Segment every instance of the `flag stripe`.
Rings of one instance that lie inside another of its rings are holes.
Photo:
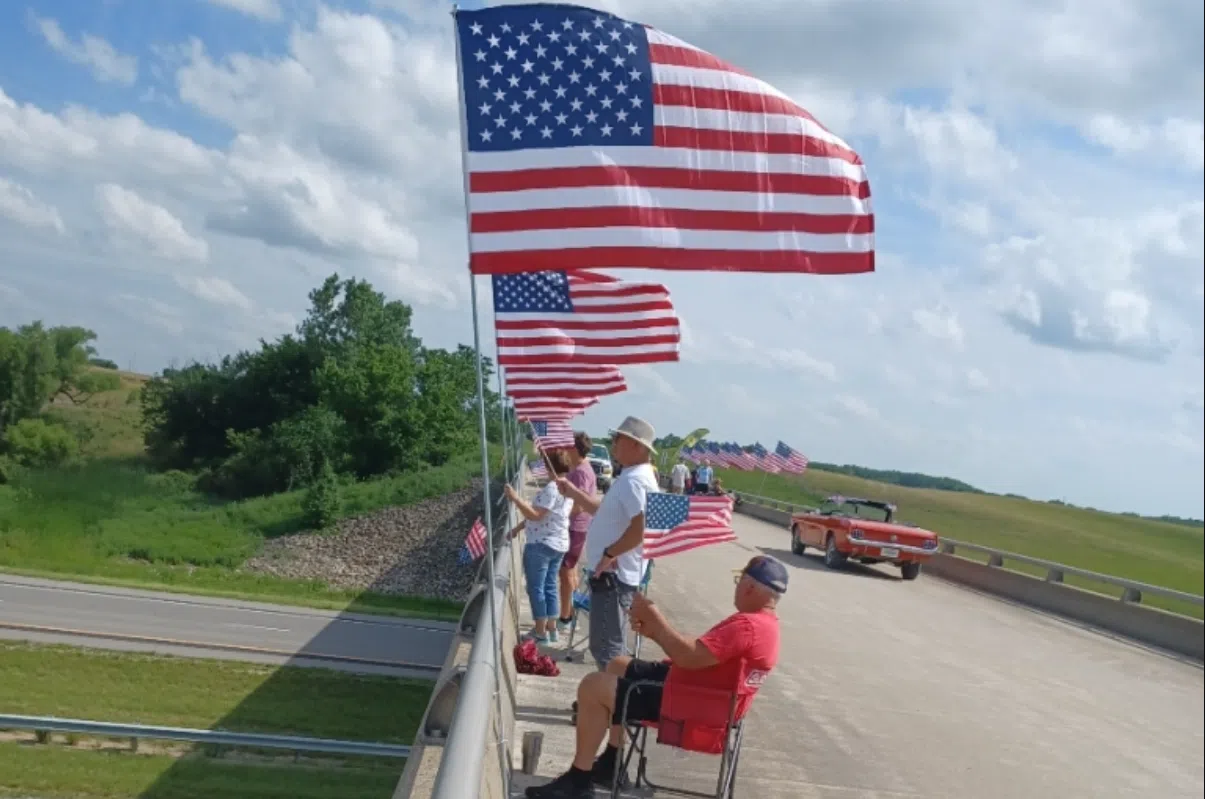
[[[734,251],[730,249],[691,250],[666,247],[609,247],[602,246],[567,250],[549,249],[515,252],[474,253],[474,270],[479,273],[502,274],[554,269],[617,268],[638,268],[680,271],[697,271],[699,258],[715,264],[724,264],[731,270],[781,273],[806,272],[829,274],[850,274],[867,272],[874,261],[873,249],[860,252],[833,252],[810,255],[786,251]]]
[[[625,348],[605,348],[601,350],[584,351],[572,346],[525,348],[521,354],[508,355],[506,363],[516,365],[541,364],[546,363],[551,359],[569,362],[600,365],[611,364],[629,365],[647,363],[675,362],[680,359],[677,342],[644,349],[641,353],[634,353]]]
[[[708,168],[691,171],[669,167],[606,165],[571,167],[541,167],[495,172],[475,172],[471,178],[474,208],[482,212],[549,207],[564,203],[565,207],[579,207],[596,198],[628,196],[647,197],[649,202],[675,203],[675,207],[691,207],[692,195],[698,193],[717,203],[724,198],[710,197],[711,192],[747,193],[767,196],[767,204],[776,207],[790,195],[802,195],[812,201],[843,199],[869,200],[869,183],[824,170],[804,173],[776,171],[754,172],[734,168],[743,156],[723,161],[718,156]],[[850,210],[860,208],[870,214],[870,204],[864,202]],[[817,212],[828,211],[829,205],[817,206]],[[572,191],[585,188],[600,189],[594,192]],[[681,190],[672,194],[664,193],[672,189]],[[778,160],[791,157],[773,156]]]
[[[769,231],[793,231],[811,234],[853,233],[864,234],[873,232],[873,218],[865,215],[818,215],[807,213],[763,211],[741,211],[640,207],[624,206],[613,207],[573,208],[501,212],[473,215],[472,233],[518,232],[536,229],[555,230],[628,227],[750,232]]]
[[[627,206],[639,209],[758,212],[764,210],[797,214],[836,215],[865,214],[870,210],[870,200],[851,196],[846,189],[830,195],[817,192],[777,192],[754,186],[751,190],[656,187],[628,185],[585,185],[579,188],[552,189],[541,188],[503,193],[488,193],[480,195],[476,202],[482,217],[488,218],[501,213],[520,211],[525,208],[604,209]],[[739,177],[742,173],[711,173],[723,177]],[[770,178],[789,176],[766,176]]]
[[[654,250],[670,256],[665,250],[675,250],[697,257],[700,252],[717,253],[721,252],[786,254],[793,255],[804,249],[820,254],[844,254],[851,251],[864,254],[872,250],[874,243],[873,234],[817,234],[795,231],[767,231],[679,230],[630,226],[607,228],[540,229],[495,233],[471,233],[471,238],[476,253],[488,258],[492,254],[514,254],[516,250],[543,252],[550,250],[572,257],[579,250]],[[530,266],[525,271],[536,271]],[[570,268],[561,263],[560,268]]]

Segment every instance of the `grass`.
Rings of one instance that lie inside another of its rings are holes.
[[[1052,561],[1079,568],[1201,595],[1205,589],[1205,537],[1201,528],[1003,496],[908,488],[810,468],[803,478],[717,469],[726,488],[754,493],[802,505],[817,505],[826,496],[837,494],[883,499],[899,504],[899,519],[922,526],[949,538]],[[1200,607],[1147,595],[1142,602],[1201,618]],[[1067,582],[1090,590],[1118,592],[1100,583],[1070,578]],[[1038,574],[1045,573],[1006,562],[1007,567]]]
[[[434,684],[426,681],[357,674],[326,669],[281,667],[236,661],[196,659],[0,641],[0,706],[10,713],[231,730],[411,744]]]
[[[23,797],[34,796],[79,799],[212,799],[219,796],[228,799],[389,799],[401,772],[397,765],[353,768],[312,768],[288,765],[264,765],[220,761],[197,757],[181,759],[165,755],[140,755],[112,752],[72,750],[53,746],[34,746],[0,741],[0,796]]]

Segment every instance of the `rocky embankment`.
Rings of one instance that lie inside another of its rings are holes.
[[[479,478],[462,490],[409,505],[381,510],[366,515],[342,520],[332,532],[288,535],[268,541],[261,552],[246,563],[245,570],[286,578],[322,580],[334,588],[432,597],[458,601],[465,599],[479,564],[459,565],[456,558],[473,521],[482,513],[482,482]]]

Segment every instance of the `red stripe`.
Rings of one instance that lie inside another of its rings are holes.
[[[679,324],[677,318],[644,319],[604,321],[559,321],[535,319],[508,319],[495,319],[495,330],[521,330],[558,329],[571,331],[578,330],[630,330],[660,328],[677,328]]]
[[[853,196],[864,200],[871,196],[869,182],[837,177],[783,173],[751,172],[655,167],[590,166],[578,167],[516,170],[503,172],[475,172],[470,174],[470,193],[490,193],[542,189],[630,186],[634,187],[744,192],[770,194],[797,194],[821,196]]]
[[[655,64],[663,64],[669,66],[678,66],[734,73],[746,76],[754,77],[747,72],[707,52],[665,44],[659,44],[649,43],[649,60]]]
[[[588,268],[641,268],[677,271],[722,271],[775,273],[852,274],[874,272],[875,252],[814,253],[795,251],[751,251],[675,249],[651,247],[593,247],[587,248],[480,253],[472,253],[470,271],[474,274],[507,274],[534,271]]]
[[[598,390],[570,388],[517,389],[507,385],[507,395],[517,400],[529,402],[537,399],[548,398],[552,399],[577,400],[592,399],[602,395],[620,393],[624,390],[620,388],[604,390]],[[555,395],[550,393],[555,390]]]
[[[596,354],[579,351],[569,354],[544,353],[532,355],[505,353],[499,353],[497,362],[501,365],[522,365],[540,363],[630,364],[665,362],[676,362],[680,360],[678,352],[631,352],[624,354]]]
[[[504,335],[500,330],[497,337],[497,344],[499,348],[505,347],[527,349],[535,347],[560,346],[572,345],[578,349],[628,347],[648,345],[674,344],[680,341],[679,333],[660,335],[633,336],[606,338],[593,337],[586,339],[554,335],[519,338],[511,338]]]
[[[572,298],[577,300],[586,299],[610,299],[637,296],[646,296],[650,294],[661,294],[668,302],[668,292],[664,286],[653,284],[626,284],[618,288],[607,289],[593,288],[599,284],[585,283],[575,284],[571,277],[570,284],[570,293]],[[505,212],[509,213],[527,213],[525,212]]]
[[[865,234],[874,232],[874,219],[872,215],[789,213],[785,212],[708,210],[619,206],[497,212],[473,214],[471,218],[471,232],[477,233],[517,232],[521,231],[629,227],[667,229],[757,232],[788,231],[816,234]]]
[[[860,165],[861,161],[857,154],[824,140],[800,134],[756,133],[676,127],[658,125],[655,129],[654,138],[656,146],[700,150],[796,155],[837,159]]]

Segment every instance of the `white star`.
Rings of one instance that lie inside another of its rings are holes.
[[[470,29],[473,35],[480,35],[483,31],[482,24],[474,22],[470,25]]]
[[[514,60],[517,56],[517,51],[513,47],[509,47],[504,53],[508,60]]]
[[[502,65],[498,62],[494,62],[490,67],[491,71],[496,75],[500,75],[502,73],[503,69]]]
[[[497,126],[497,127],[501,128],[505,126],[507,120],[502,116],[500,115],[494,120]]]
[[[475,58],[478,62],[482,62],[486,59],[486,54],[483,50],[479,50],[474,53]]]
[[[518,114],[521,109],[521,104],[517,101],[512,103],[510,106],[510,110],[511,114]]]
[[[576,112],[576,111],[580,111],[583,105],[582,101],[578,98],[574,98],[570,103],[571,109]]]
[[[585,88],[586,95],[592,97],[596,95],[597,91],[597,87],[592,84],[588,84]]]
[[[610,109],[613,102],[612,98],[608,97],[604,97],[600,102],[601,107],[604,109]]]
[[[485,89],[489,88],[489,82],[486,77],[482,76],[477,79],[477,82],[480,88]]]
[[[542,73],[536,78],[541,85],[545,86],[549,85],[550,77],[546,73]]]
[[[535,53],[538,58],[545,58],[547,50],[543,45],[537,45],[535,49]]]
[[[627,83],[621,82],[615,86],[615,89],[618,94],[626,94],[627,88],[628,88]]]
[[[519,77],[512,75],[507,78],[508,85],[512,88],[518,88],[520,83]]]
[[[586,114],[586,120],[592,124],[597,121],[598,116],[596,112],[591,111]]]
[[[496,100],[500,102],[505,99],[506,93],[501,89],[499,89],[494,92],[494,96]]]
[[[559,32],[553,31],[548,34],[548,37],[551,42],[555,43],[559,41],[561,35]]]
[[[528,45],[530,37],[527,33],[520,33],[517,38],[518,42],[522,45]]]
[[[625,48],[630,55],[636,55],[638,48],[634,44],[629,42],[625,46]]]
[[[642,76],[642,72],[634,68],[628,72],[630,79],[634,82],[640,80]]]
[[[510,131],[513,140],[518,140],[521,138],[522,132],[519,128],[515,128]]]
[[[575,84],[580,81],[581,75],[574,70],[567,76],[571,84]]]
[[[613,129],[609,124],[604,124],[600,129],[603,136],[610,136]]]
[[[562,23],[562,28],[565,30],[571,30],[574,24],[572,20],[567,18]]]
[[[540,20],[535,20],[530,24],[531,30],[538,32],[542,31],[543,25]]]
[[[504,22],[500,27],[501,31],[505,33],[510,33],[512,29],[508,23]]]
[[[529,87],[523,91],[524,96],[526,100],[533,100],[537,94],[536,90]]]
[[[583,65],[588,69],[592,68],[594,64],[594,60],[591,56],[587,56],[583,58]]]
[[[483,103],[479,108],[483,115],[488,115],[492,108],[491,104],[487,103]]]
[[[566,124],[567,120],[567,115],[563,113],[559,113],[554,117],[558,125],[562,125]]]
[[[614,63],[617,68],[623,67],[626,62],[623,56],[616,55],[612,58],[612,62]]]
[[[539,103],[539,107],[543,113],[550,113],[552,108],[552,102],[545,100]]]
[[[529,60],[526,60],[520,65],[524,73],[531,73],[534,67],[534,63]]]
[[[630,130],[633,135],[638,135],[642,132],[643,128],[639,123],[631,125]]]
[[[626,110],[619,110],[616,114],[618,121],[622,122],[626,121],[629,114]]]
[[[498,46],[500,42],[500,38],[492,34],[487,40],[489,43],[491,48],[494,48]]]
[[[630,99],[632,106],[636,108],[642,108],[642,98],[638,96],[632,96]]]
[[[552,138],[553,130],[546,126],[540,131],[542,138],[548,139]]]
[[[530,113],[524,118],[527,126],[534,126],[538,119],[536,115]]]
[[[589,40],[592,34],[587,30],[583,30],[579,32],[579,36],[580,40],[585,41]]]
[[[576,137],[582,135],[583,127],[575,125],[575,126],[571,128],[572,135]]]
[[[592,22],[593,26],[597,29],[603,27],[604,23],[603,19],[600,17],[595,17]]]
[[[601,54],[605,54],[610,46],[604,43],[599,43],[595,45],[596,51]]]
[[[483,129],[480,134],[483,141],[488,142],[492,140],[492,132],[487,129]]]
[[[599,73],[599,79],[605,82],[609,81],[612,73],[608,70],[604,69]]]
[[[555,58],[551,63],[555,71],[560,71],[563,67],[564,63],[560,58]]]
[[[619,41],[622,35],[616,30],[609,31],[609,35],[612,41]]]
[[[631,29],[633,25],[634,24],[629,21],[624,21],[623,24],[624,29]]]
[[[554,93],[555,93],[558,99],[562,99],[566,96],[567,90],[563,86],[559,86],[554,89]]]
[[[572,56],[577,54],[577,46],[573,44],[566,45],[566,50],[567,54]]]

